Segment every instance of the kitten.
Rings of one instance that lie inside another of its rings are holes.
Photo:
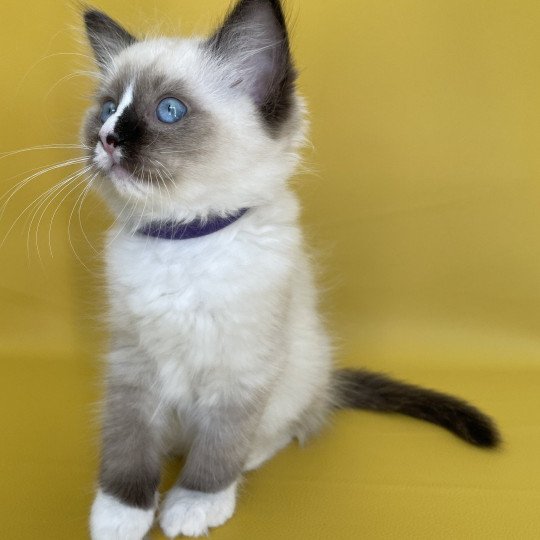
[[[404,413],[442,426],[474,445],[493,448],[500,440],[492,422],[475,408],[456,398],[397,382],[385,376],[358,370],[335,370],[330,341],[317,310],[317,292],[298,222],[299,204],[286,183],[296,169],[305,134],[304,106],[295,89],[296,72],[291,58],[285,21],[279,0],[241,0],[210,38],[139,40],[102,12],[91,9],[84,13],[87,34],[101,72],[100,85],[84,124],[84,142],[90,149],[88,160],[99,174],[95,182],[118,219],[109,236],[106,257],[112,338],[109,352],[99,488],[91,512],[91,533],[93,540],[139,540],[153,525],[162,458],[174,452],[187,457],[180,477],[161,505],[159,523],[167,536],[199,536],[228,520],[234,512],[237,486],[243,472],[257,468],[295,438],[303,441],[320,429],[332,410],[347,407]]]

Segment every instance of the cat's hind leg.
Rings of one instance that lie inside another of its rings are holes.
[[[267,461],[271,459],[274,455],[291,443],[294,437],[289,433],[284,433],[281,435],[270,439],[260,440],[255,444],[253,449],[251,452],[244,468],[245,473],[256,469],[263,465]]]

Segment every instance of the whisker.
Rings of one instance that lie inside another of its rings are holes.
[[[163,207],[163,202],[161,190],[161,185],[163,185],[167,193],[167,202],[171,202],[171,199],[169,191],[166,183],[159,169],[156,170],[160,180],[159,188],[161,205],[161,216],[164,216]],[[161,223],[160,226],[161,228]]]
[[[48,91],[43,97],[42,100],[44,102],[48,99],[52,92],[63,82],[72,79],[76,77],[87,76],[89,72],[79,71],[75,71],[64,76],[59,79]]]
[[[87,181],[87,177],[85,176],[88,170],[83,170],[72,178],[71,181],[79,179],[74,187],[70,189],[57,205],[55,210],[53,212],[49,225],[48,237],[49,251],[52,258],[53,256],[51,242],[52,227],[56,215],[63,203],[69,195],[85,182]],[[53,201],[58,195],[57,193],[45,208],[40,218],[40,221],[47,209]],[[39,228],[40,222],[37,223],[36,234]],[[84,178],[80,179],[81,175]]]
[[[82,53],[72,52],[60,52],[56,53],[52,53],[40,58],[31,65],[18,83],[16,90],[17,94],[22,87],[30,73],[42,62],[51,58],[61,56],[67,56],[65,55],[74,56],[79,56],[93,60],[90,56]]]
[[[70,177],[68,177],[48,189],[36,197],[21,213],[19,217],[22,217],[28,209],[29,215],[24,227],[27,229],[27,239],[26,243],[27,247],[27,255],[30,259],[30,237],[33,223],[39,210],[48,198],[70,182]],[[34,205],[35,207],[31,213],[31,209]]]
[[[32,217],[30,221],[27,242],[27,247],[30,232],[33,224],[41,208],[45,205],[41,213],[36,226],[35,236],[36,246],[36,250],[38,254],[38,258],[42,261],[39,249],[38,235],[41,222],[45,214],[47,209],[52,203],[69,185],[71,183],[85,174],[93,167],[89,165],[70,175],[59,183],[48,190],[34,201],[34,203],[39,203],[33,212]]]
[[[158,160],[151,159],[152,163],[157,163],[160,168],[156,169],[156,171],[163,183],[163,185],[167,192],[169,202],[172,203],[172,199],[166,182],[161,173],[163,172],[168,178],[172,183],[174,180],[172,176],[163,164]]]
[[[41,145],[19,149],[7,152],[0,153],[0,159],[11,156],[26,152],[38,150],[64,149],[90,149],[87,145],[79,144],[51,144],[49,145]]]
[[[78,69],[74,72],[83,76],[87,76],[91,78],[96,79],[99,81],[104,81],[107,79],[106,78],[101,72],[97,71],[92,71],[86,70]]]
[[[130,222],[135,210],[135,205],[132,206],[131,212],[128,218],[124,222],[114,237],[110,240],[108,242],[106,246],[108,249],[112,244],[125,229],[128,223]],[[117,222],[118,222],[124,211],[131,201],[133,195],[131,192],[129,198],[126,202],[120,213],[114,221],[110,229],[111,231],[115,226]]]
[[[89,239],[84,229],[81,216],[81,212],[83,204],[85,200],[91,189],[91,185],[97,176],[98,176],[99,172],[96,172],[94,176],[90,179],[88,187],[83,191],[84,195],[79,204],[77,212],[78,220],[79,225],[83,235],[87,243],[91,248],[96,255],[98,251]]]
[[[151,217],[151,219],[154,219],[154,197],[151,197],[151,201],[152,205],[150,213]],[[152,172],[153,171],[149,170],[149,179],[151,184],[155,184],[153,183],[155,182],[153,178]],[[145,249],[147,248],[150,236],[147,236],[145,242]],[[160,197],[160,193],[159,192],[158,197],[159,198]],[[158,184],[158,188],[159,190],[159,186]]]
[[[92,168],[91,164],[70,174],[63,179],[52,186],[43,193],[36,198],[27,208],[29,208],[34,204],[39,202],[43,202],[42,199],[46,199],[49,195],[56,191],[63,186],[68,183],[79,174],[86,172]]]
[[[8,204],[15,194],[30,182],[36,178],[53,170],[68,166],[75,165],[85,162],[87,158],[79,158],[70,160],[58,163],[40,170],[40,171],[35,173],[19,182],[4,194],[0,199],[0,202],[4,197],[8,196],[7,200],[3,204],[0,208],[0,220],[3,215]]]
[[[45,195],[52,191],[54,191],[61,186],[55,185],[45,192],[45,194],[41,194],[24,208],[22,212],[18,216],[15,220],[13,220],[10,227],[6,233],[3,240],[0,244],[0,248],[3,246],[10,233],[18,222],[26,212],[28,210],[34,205],[38,203]],[[64,185],[67,181],[67,179],[60,183],[60,185]]]
[[[81,192],[77,198],[70,213],[68,223],[67,229],[68,233],[68,241],[72,251],[76,258],[89,273],[92,273],[85,263],[82,260],[79,256],[72,241],[71,234],[71,224],[74,212],[80,200],[79,211],[86,196],[91,188],[92,183],[98,174],[97,172],[89,179],[87,178],[83,181],[87,181],[87,185]],[[98,252],[89,241],[84,230],[81,226],[81,229],[85,238],[96,254]]]
[[[49,222],[48,237],[48,242],[49,252],[52,259],[54,257],[52,249],[52,229],[54,220],[57,213],[68,196],[81,186],[82,184],[86,182],[86,178],[81,178],[83,179],[78,180],[76,184],[71,189],[67,189],[67,191],[59,202],[54,210],[51,218]],[[55,195],[48,204],[40,218],[40,222],[47,209],[58,196],[61,195],[61,192]],[[36,235],[37,235],[40,223],[39,221],[36,231]],[[39,256],[39,249],[38,254]]]
[[[160,206],[160,232],[161,230],[161,220],[164,215],[164,203],[163,199],[164,199],[161,186],[162,186],[162,183],[166,188],[166,186],[160,173],[159,169],[156,169],[155,171],[159,178],[158,177],[159,182],[157,183],[159,196]]]
[[[145,192],[145,196],[143,209],[138,221],[137,225],[132,233],[132,237],[134,235],[139,228],[145,213],[148,200],[148,192]],[[143,164],[141,172],[142,176],[144,175],[144,166]]]
[[[172,176],[168,171],[164,170],[159,173],[161,177],[161,172],[163,172],[167,177],[171,183],[174,183],[174,180]],[[169,201],[170,202],[172,203],[172,198],[166,182],[164,178],[163,181],[163,182],[166,189],[168,195]]]

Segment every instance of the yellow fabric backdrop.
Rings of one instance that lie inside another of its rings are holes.
[[[300,85],[311,107],[313,149],[306,151],[307,171],[295,183],[305,204],[305,229],[319,256],[327,317],[337,336],[340,362],[388,371],[407,379],[462,395],[488,410],[500,423],[506,443],[500,451],[490,453],[471,448],[437,428],[404,418],[352,412],[340,413],[331,427],[306,449],[289,448],[263,469],[248,476],[235,519],[210,535],[216,539],[397,539],[540,538],[540,503],[540,151],[540,3],[535,0],[353,0],[344,1],[289,0],[294,47],[301,74]],[[0,395],[0,539],[84,539],[97,462],[97,428],[94,412],[99,395],[99,357],[105,336],[96,319],[100,309],[100,235],[109,222],[102,204],[92,196],[72,212],[81,189],[60,193],[40,220],[41,210],[35,206],[20,214],[40,194],[65,177],[64,168],[37,178],[12,196],[0,221],[0,303],[0,363],[3,383]],[[78,125],[92,84],[87,78],[71,74],[90,65],[77,41],[78,14],[72,3],[4,0],[0,7],[0,152],[44,144],[77,142]],[[202,32],[220,18],[226,0],[110,1],[95,2],[135,31]],[[6,201],[19,173],[77,156],[77,151],[56,149],[23,153],[0,159],[0,191]]]

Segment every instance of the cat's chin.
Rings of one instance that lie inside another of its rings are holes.
[[[113,164],[110,168],[108,172],[108,176],[112,178],[113,180],[117,180],[123,182],[134,182],[135,180],[131,174],[124,168],[118,164]]]
[[[121,196],[127,197],[135,196],[144,197],[146,193],[141,184],[132,174],[119,164],[114,164],[106,171],[104,171],[104,175],[111,180],[112,184]]]

